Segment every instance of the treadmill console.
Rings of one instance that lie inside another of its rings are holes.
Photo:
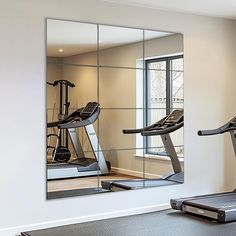
[[[84,119],[85,119],[91,116],[96,111],[99,106],[100,105],[96,102],[90,102],[85,106],[87,107],[84,107],[80,114],[80,116]]]
[[[174,110],[171,114],[169,114],[163,122],[163,125],[172,125],[177,123],[183,119],[184,113],[183,109],[178,109]]]

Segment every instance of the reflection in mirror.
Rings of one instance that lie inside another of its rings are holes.
[[[98,174],[105,174],[109,173],[110,166],[108,162],[101,163],[101,157],[102,151],[96,135],[97,131],[97,126],[96,121],[98,118],[100,111],[99,104],[95,102],[91,103],[88,103],[85,107],[79,108],[68,114],[59,112],[60,117],[56,122],[47,122],[48,137],[47,135],[48,141],[47,152],[48,156],[47,173],[47,180],[60,180],[61,183],[65,185],[65,182],[62,182],[61,179],[75,178],[76,177],[80,178],[90,176],[95,176],[92,182],[84,181],[82,186],[79,181],[76,193],[82,192],[84,194],[88,189],[90,193],[93,188],[94,191],[94,184],[98,182],[96,180]],[[97,162],[99,158],[100,162]],[[98,185],[96,187],[97,190]]]
[[[100,107],[97,100],[97,25],[66,21],[61,21],[48,19],[47,22],[47,163],[48,199],[75,195],[81,195],[95,193],[98,191],[98,185],[97,176],[100,174],[105,174],[109,172],[109,163],[105,163],[101,169],[98,162],[99,149],[101,149],[97,138],[98,126],[97,122],[100,112]],[[81,179],[87,176],[91,177],[90,181]],[[70,178],[81,178],[79,182]]]
[[[58,198],[75,196],[91,194],[99,192],[98,188],[98,184],[97,175],[96,175],[89,177],[89,182],[86,177],[82,178],[81,177],[79,182],[77,178],[66,178],[56,179],[54,178],[47,182],[47,199],[51,199]],[[92,159],[95,158],[93,152],[87,151],[83,151],[84,155]],[[71,153],[71,155],[76,155],[73,153]]]
[[[175,109],[168,115],[167,115],[158,122],[153,125],[151,129],[143,132],[143,135],[147,137],[146,142],[147,146],[144,155],[149,155],[153,158],[150,160],[145,160],[145,175],[146,179],[145,184],[145,187],[149,187],[149,182],[147,179],[152,179],[151,182],[156,179],[155,172],[162,176],[160,184],[163,185],[170,185],[178,183],[183,183],[184,181],[183,166],[181,166],[180,155],[179,151],[181,147],[176,141],[181,140],[182,132],[179,132],[183,126],[184,120],[183,109]],[[155,162],[155,158],[165,160],[169,159],[171,165],[165,166],[165,164]],[[159,186],[159,183],[156,184]],[[169,171],[166,170],[169,169]]]
[[[58,63],[64,64],[85,65],[97,65],[97,25],[95,24],[82,23],[78,22],[57,20],[51,19],[47,19],[47,57],[58,58]]]
[[[139,29],[135,29],[122,27],[109,26],[99,25],[99,64],[103,66],[123,67],[138,68],[143,68],[142,57],[143,59],[143,30]]]
[[[48,199],[83,195],[121,190],[128,190],[169,185],[183,182],[183,116],[179,117],[183,112],[183,38],[182,34],[103,25],[47,19],[47,161]],[[161,180],[162,176],[168,176],[168,179]]]
[[[169,55],[172,55],[183,54],[183,35],[179,33],[175,33],[165,32],[158,31],[144,30],[144,47],[145,49],[144,54],[145,60],[155,58],[165,57]]]
[[[111,191],[126,190],[125,188],[119,188],[114,184],[117,183],[124,185],[126,181],[131,182],[134,180],[142,180],[143,178],[143,163],[142,158],[139,158],[135,157],[136,153],[136,149],[118,150],[119,149],[115,150],[109,150],[104,152],[106,158],[111,164],[112,162],[112,170],[108,176],[99,176],[99,186],[105,190]]]
[[[99,102],[102,108],[121,109],[143,109],[143,92],[142,88],[143,80],[143,69],[115,68],[100,67],[99,70]],[[137,99],[138,92],[140,93]],[[139,102],[136,102],[138,98]]]
[[[143,143],[136,143],[137,135],[128,135],[123,133],[123,131],[126,127],[130,128],[135,129],[136,117],[137,115],[142,116],[143,114],[143,109],[102,109],[100,114],[99,121],[99,141],[104,150],[125,150],[129,149],[136,150],[136,149],[143,150]],[[142,126],[142,124],[139,125]]]
[[[97,101],[97,69],[96,67],[78,66],[71,66],[54,64],[55,61],[57,61],[57,58],[48,58],[47,71],[47,82],[52,84],[57,80],[66,80],[75,85],[74,87],[68,86],[68,102],[70,103],[68,108],[69,112],[73,111],[77,108],[82,107],[88,103],[92,101]],[[53,109],[55,105],[58,109],[60,105],[60,84],[53,86],[47,83],[47,108]],[[56,112],[54,115],[54,119],[58,118]],[[52,116],[48,115],[48,121],[50,121]],[[62,97],[62,101],[66,99]],[[89,89],[83,89],[87,87]],[[67,95],[64,92],[63,95]]]
[[[144,40],[145,56],[144,61],[146,70],[145,71],[145,92],[144,103],[146,107],[145,112],[145,124],[150,125],[162,119],[178,109],[184,109],[183,104],[184,100],[183,93],[183,35],[176,33],[170,33],[145,30],[145,42]],[[154,179],[163,176],[179,183],[183,183],[183,128],[180,128],[170,134],[149,136],[145,137],[144,141],[146,145],[143,155],[146,156],[145,161],[145,179]],[[171,184],[176,182],[167,182],[163,181],[162,184]],[[169,139],[168,143],[164,142]],[[147,183],[144,187],[148,187]]]
[[[156,122],[150,126],[145,127],[142,129],[131,129],[123,130],[124,134],[134,134],[138,133],[145,137],[149,136],[154,137],[159,136],[162,140],[165,153],[170,158],[173,171],[170,173],[162,177],[158,175],[160,166],[156,164],[158,163],[153,162],[151,168],[148,172],[144,172],[145,176],[141,179],[139,178],[123,180],[103,181],[102,186],[107,188],[112,191],[129,190],[133,190],[142,188],[147,187],[160,187],[166,185],[172,185],[176,184],[183,183],[184,179],[184,176],[181,164],[177,154],[175,147],[169,134],[183,127],[184,120],[183,113],[183,109],[174,109],[171,113],[160,120]],[[142,157],[146,164],[145,156],[146,152],[144,152]],[[146,148],[142,151],[151,151],[151,148]],[[159,148],[158,146],[154,148]]]

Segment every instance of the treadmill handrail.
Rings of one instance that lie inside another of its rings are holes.
[[[145,131],[153,128],[159,126],[157,125],[161,125],[164,120],[165,120],[167,116],[163,118],[157,122],[151,125],[147,126],[143,128],[137,129],[124,129],[123,132],[124,134],[128,134],[141,133]]]
[[[236,115],[234,118],[229,121],[229,122],[222,126],[216,129],[208,130],[199,130],[198,133],[199,136],[208,136],[212,135],[223,134],[223,133],[232,131],[236,130]]]
[[[161,135],[170,133],[175,131],[180,128],[184,126],[184,121],[181,122],[171,127],[164,128],[153,130],[147,131],[149,130],[145,131],[145,130],[142,132],[141,133],[142,136],[146,136]]]
[[[74,86],[76,85],[67,80],[55,80],[53,83],[47,82],[47,84],[52,85],[54,87],[58,85],[59,84],[60,84],[69,85],[67,86],[74,88],[72,87],[76,87]]]
[[[47,128],[50,128],[58,126],[58,125],[70,122],[74,119],[79,117],[79,115],[83,108],[80,108],[71,113],[65,118],[64,119],[52,122],[48,122],[47,124]]]
[[[58,125],[59,128],[61,129],[65,129],[76,128],[83,127],[89,125],[93,123],[97,120],[100,113],[100,108],[98,108],[96,112],[91,116],[86,119],[77,121],[73,120],[67,123],[63,123]]]

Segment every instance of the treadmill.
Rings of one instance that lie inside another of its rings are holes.
[[[173,168],[173,172],[166,175],[160,178],[156,179],[137,179],[105,181],[101,181],[102,188],[108,190],[113,191],[117,191],[138,189],[146,187],[157,187],[169,185],[180,184],[184,183],[184,175],[176,152],[170,136],[170,133],[175,131],[183,127],[184,123],[184,118],[183,109],[177,109],[173,111],[173,112],[157,122],[149,126],[139,129],[127,129],[123,130],[123,134],[135,134],[139,133],[143,136],[147,136],[160,135],[165,148],[167,154],[170,158]]]
[[[65,119],[55,122],[48,123],[47,128],[58,127],[58,133],[57,137],[59,137],[62,130],[66,130],[70,139],[73,148],[75,152],[77,158],[75,160],[66,162],[59,162],[55,161],[55,156],[57,153],[55,150],[57,150],[59,143],[59,138],[58,138],[55,149],[53,153],[52,163],[47,164],[47,180],[51,180],[60,179],[80,177],[90,176],[105,175],[110,173],[111,166],[109,162],[105,160],[103,153],[99,144],[97,136],[93,126],[93,123],[97,120],[100,113],[100,107],[98,103],[94,102],[89,102],[86,106],[79,109],[68,115]],[[76,128],[84,128],[92,149],[95,158],[86,158],[83,149],[76,132]]]
[[[189,213],[208,218],[213,219],[219,222],[228,222],[236,220],[236,189],[231,192],[220,193],[205,195],[197,196],[186,198],[175,199],[171,199],[170,203],[172,208],[178,210]],[[230,133],[234,150],[236,157],[236,116],[227,123],[221,127],[217,129],[209,130],[198,131],[198,135],[203,136],[215,135],[222,134],[228,132]]]

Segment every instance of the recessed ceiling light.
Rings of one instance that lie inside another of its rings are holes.
[[[57,51],[62,52],[63,52],[63,49],[60,49]]]

